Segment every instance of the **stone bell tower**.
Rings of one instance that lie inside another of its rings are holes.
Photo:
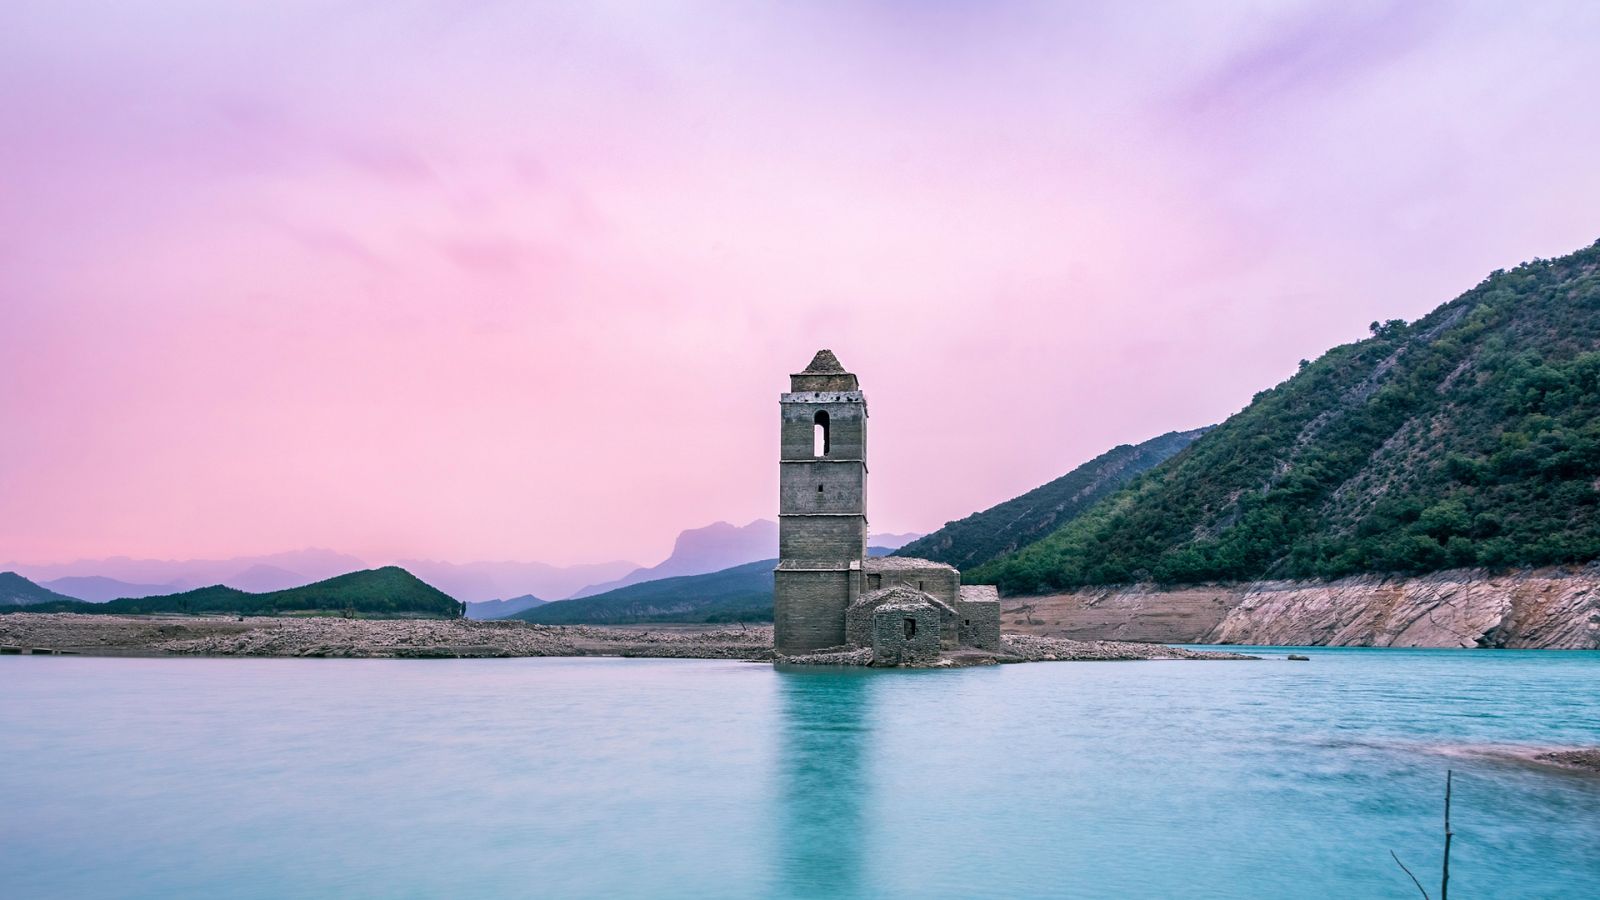
[[[780,396],[781,422],[779,539],[780,562],[775,572],[775,639],[777,652],[791,654],[846,644],[845,615],[849,604],[860,592],[867,540],[866,497],[866,403],[855,375],[848,373],[830,350],[820,350],[805,370],[790,376],[790,391]]]

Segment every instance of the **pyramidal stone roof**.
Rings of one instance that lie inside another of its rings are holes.
[[[800,374],[816,375],[837,374],[848,374],[831,350],[823,349],[817,352],[808,366]]]
[[[939,598],[920,590],[903,585],[893,585],[864,593],[849,605],[849,609],[855,610],[866,609],[875,609],[889,603],[917,604],[926,605],[954,614],[953,608]]]
[[[955,567],[947,564],[931,560],[919,558],[894,556],[884,556],[882,557],[870,557],[864,561],[864,568],[868,571],[940,570],[949,571],[955,571]]]

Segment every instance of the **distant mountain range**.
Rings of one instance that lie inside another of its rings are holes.
[[[708,573],[656,579],[618,588],[600,594],[554,602],[506,617],[545,624],[591,624],[747,622],[772,621],[773,609],[773,570],[777,561],[775,556]],[[869,547],[869,556],[886,556],[891,551],[886,547]]]
[[[466,603],[466,617],[475,620],[485,620],[505,618],[526,610],[544,605],[548,602],[528,594],[518,597],[501,600],[471,601]]]
[[[592,583],[618,578],[638,568],[636,563],[624,561],[558,566],[537,562],[496,561],[457,563],[429,560],[407,559],[396,563],[456,598],[471,603],[516,597],[529,594],[539,597],[566,597]]]
[[[94,603],[66,598],[32,584],[15,573],[0,573],[0,596],[23,596],[44,597],[25,606],[11,608],[11,612],[69,612],[99,614],[212,613],[232,613],[262,615],[314,613],[346,613],[385,617],[457,617],[461,611],[461,604],[397,566],[347,573],[308,585],[273,592],[251,593],[218,584],[177,593]]]
[[[211,585],[223,585],[252,592],[273,591],[306,584],[367,568],[367,563],[355,557],[323,549],[307,549],[274,554],[205,560],[160,560],[119,557],[40,565],[10,563],[0,567],[13,570],[37,583],[48,583],[67,578],[95,578],[124,583],[132,587],[135,592],[126,596],[148,595],[147,587],[167,592]],[[73,589],[85,590],[94,596],[79,599],[96,599],[116,587],[101,582],[84,587],[68,583]]]
[[[936,531],[902,546],[895,555],[935,560],[966,570],[1027,546],[1051,534],[1124,484],[1180,452],[1208,429],[1203,428],[1184,432],[1170,432],[1136,445],[1119,445],[1047,484],[958,521],[951,522]]]
[[[507,616],[545,604],[543,597],[592,596],[659,579],[710,573],[777,555],[777,525],[764,518],[739,527],[722,522],[681,532],[667,561],[647,568],[625,561],[559,566],[536,562],[495,561],[459,563],[417,559],[401,560],[400,569],[452,598],[468,604],[468,617],[488,619]],[[368,569],[367,563],[355,557],[318,548],[277,554],[208,560],[157,560],[120,557],[42,565],[12,564],[15,574],[27,587],[13,585],[9,595],[0,583],[0,604],[45,601],[101,603],[185,595],[200,587],[220,587],[248,594],[271,594]],[[918,535],[873,535],[872,540],[883,553]]]
[[[771,520],[759,519],[743,526],[735,526],[726,522],[717,522],[704,527],[685,530],[679,534],[669,558],[654,566],[636,569],[612,580],[589,585],[573,593],[568,600],[602,594],[633,584],[673,577],[709,573],[756,560],[776,557],[777,546],[777,524]]]
[[[776,558],[778,548],[778,525],[772,520],[757,519],[742,527],[721,522],[681,532],[668,559],[655,566],[637,569],[611,581],[587,586],[567,599],[573,599],[604,594],[629,585],[681,576],[713,573],[754,561]],[[868,542],[874,546],[893,549],[919,536],[915,534],[871,535]]]
[[[903,533],[873,533],[869,534],[868,542],[870,547],[882,548],[887,551],[894,551],[924,536],[920,533],[910,532]]]
[[[68,576],[42,582],[42,586],[70,598],[91,602],[103,602],[124,597],[133,598],[173,593],[182,589],[181,585],[168,583],[160,585],[136,584],[100,576]]]
[[[13,563],[2,566],[71,598],[93,602],[169,594],[202,586],[221,585],[253,593],[278,591],[369,568],[365,560],[321,548],[266,555],[194,560],[159,560],[116,557],[43,565]],[[622,575],[639,568],[635,563],[622,561],[561,567],[538,562],[477,562],[460,564],[425,560],[402,560],[398,565],[453,596],[468,602],[523,596],[565,596],[585,585]]]

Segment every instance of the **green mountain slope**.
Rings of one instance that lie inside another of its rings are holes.
[[[72,598],[47,589],[14,572],[0,572],[0,607],[48,602],[78,602]]]
[[[1199,429],[1185,432],[1170,432],[1137,445],[1120,445],[1083,464],[1063,476],[1022,495],[956,521],[900,548],[892,555],[931,559],[966,570],[1027,546],[1050,534],[1129,481],[1183,450],[1208,429]]]
[[[740,565],[710,573],[663,578],[617,588],[601,594],[552,602],[502,618],[547,624],[719,623],[773,621],[774,583],[772,572],[778,560],[769,559]],[[868,555],[878,557],[890,554],[886,547],[868,546]]]
[[[24,612],[71,612],[100,614],[205,613],[236,613],[258,615],[325,612],[401,617],[455,617],[461,615],[461,604],[402,569],[394,566],[353,572],[308,585],[269,593],[254,594],[219,585],[169,595],[120,599],[98,604],[67,599],[31,605],[13,610]]]
[[[773,606],[773,570],[778,560],[770,559],[737,566],[708,574],[681,576],[639,583],[592,596],[548,603],[505,618],[547,624],[620,624],[654,622],[738,622],[771,621]]]
[[[1279,577],[1339,576],[1362,572],[1414,573],[1450,567],[1558,564],[1600,558],[1600,243],[1570,256],[1495,272],[1476,287],[1417,321],[1374,324],[1371,338],[1333,349],[1192,444],[1189,450],[1146,474],[1046,539],[967,574],[1013,593],[1149,579],[1170,583]]]

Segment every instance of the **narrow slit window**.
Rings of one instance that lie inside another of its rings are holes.
[[[912,639],[916,632],[916,619],[907,617],[903,621],[904,636],[906,640]]]
[[[827,411],[818,411],[814,418],[814,457],[821,457],[827,456],[830,450],[829,417]]]

